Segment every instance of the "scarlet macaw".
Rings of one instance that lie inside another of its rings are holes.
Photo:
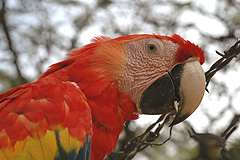
[[[98,160],[102,159],[115,149],[120,134],[126,121],[138,118],[138,114],[159,114],[168,113],[174,110],[179,110],[171,125],[178,124],[190,116],[199,105],[203,97],[205,86],[205,77],[201,65],[205,62],[204,53],[199,47],[175,34],[171,36],[167,36],[144,34],[140,35],[130,35],[112,39],[105,37],[95,37],[91,43],[69,53],[67,59],[58,63],[54,64],[44,73],[40,77],[37,81],[14,88],[0,95],[0,160],[11,159],[27,160],[25,159],[47,160],[56,159],[60,160],[73,159],[84,159]],[[176,102],[179,104],[177,108],[174,104]]]

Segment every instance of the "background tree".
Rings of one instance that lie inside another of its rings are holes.
[[[144,33],[155,33],[168,34],[178,33],[183,37],[201,46],[205,51],[207,63],[203,66],[206,71],[212,63],[216,61],[219,57],[214,50],[222,51],[235,42],[240,36],[240,1],[236,0],[212,0],[207,2],[199,0],[192,1],[188,0],[181,1],[175,0],[170,1],[166,0],[153,0],[149,1],[139,0],[100,0],[96,1],[72,0],[2,0],[0,6],[0,92],[3,92],[13,87],[36,80],[38,76],[46,70],[48,65],[64,59],[68,51],[74,48],[79,48],[84,44],[89,43],[91,37],[102,35],[113,37],[129,34]],[[240,75],[240,59],[236,58],[228,67],[216,75],[209,85],[210,94],[206,95],[198,111],[187,120],[198,132],[210,132],[219,136],[230,122],[234,115],[240,114]],[[172,139],[168,143],[161,147],[149,147],[139,154],[136,159],[193,159],[197,160],[206,159],[221,159],[220,148],[213,143],[197,142],[189,138],[185,123],[174,128]],[[135,136],[143,132],[146,127],[139,125],[134,121],[127,122],[123,133],[120,139],[117,150],[122,150],[124,145]],[[240,144],[239,130],[236,130],[227,142],[227,148],[233,159],[238,159],[240,156],[239,150]],[[162,141],[168,137],[168,129],[165,129],[158,140]],[[194,116],[198,118],[203,123],[191,122]],[[115,155],[113,153],[109,159],[113,159]]]

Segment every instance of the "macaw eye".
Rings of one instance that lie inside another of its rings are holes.
[[[150,53],[155,53],[157,49],[156,45],[154,44],[149,44],[146,46],[146,50]]]

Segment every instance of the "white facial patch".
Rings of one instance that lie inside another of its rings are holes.
[[[127,59],[125,72],[120,81],[120,90],[130,96],[135,104],[138,106],[141,96],[144,90],[151,85],[154,81],[171,70],[175,63],[176,55],[179,46],[171,41],[169,40],[153,38],[147,38],[139,40],[127,44],[126,51]],[[156,47],[152,48],[152,44]],[[147,48],[149,45],[151,48]],[[154,49],[153,52],[151,52],[152,49]]]

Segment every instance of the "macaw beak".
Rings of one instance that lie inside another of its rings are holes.
[[[141,110],[143,114],[163,114],[171,112],[175,110],[176,111],[176,115],[174,119],[170,125],[171,126],[175,125],[183,121],[191,115],[198,107],[203,97],[205,90],[205,75],[203,70],[198,60],[190,61],[180,64],[176,65],[170,72],[160,77],[154,82],[143,92],[139,105]]]

